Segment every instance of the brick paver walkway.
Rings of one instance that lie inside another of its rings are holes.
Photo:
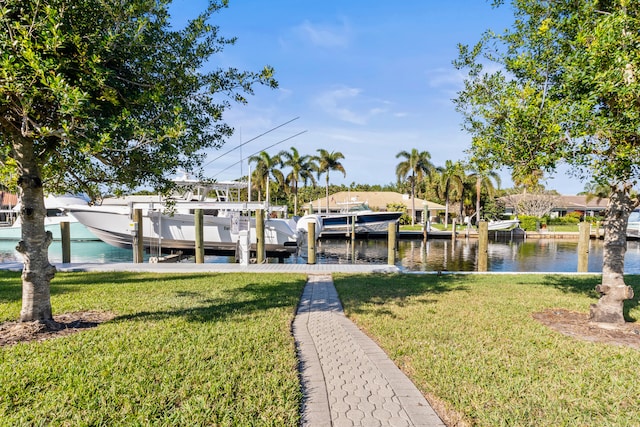
[[[304,398],[302,426],[445,426],[423,396],[412,383],[373,341],[358,329],[344,314],[330,275],[310,275],[301,300],[293,327],[300,359]]]

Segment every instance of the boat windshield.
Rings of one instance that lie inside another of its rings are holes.
[[[360,204],[353,206],[349,207],[347,211],[349,212],[353,212],[368,211],[370,210],[369,206],[365,203],[360,203]]]

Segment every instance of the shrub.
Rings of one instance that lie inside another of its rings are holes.
[[[597,217],[591,216],[586,216],[584,220],[592,224],[596,224],[598,222],[603,220],[603,218],[598,216]]]
[[[569,212],[565,217],[569,222],[570,223],[579,223],[583,217],[583,213],[581,212],[575,211],[573,212]]]
[[[533,216],[519,215],[518,218],[520,221],[520,228],[524,229],[526,231],[537,231],[540,222],[540,218]]]
[[[399,223],[402,225],[410,225],[412,221],[411,222],[411,217],[409,214],[405,213],[399,218]]]
[[[406,225],[411,224],[411,215],[408,214],[406,205],[399,203],[388,203],[385,209],[389,212],[403,212],[403,215],[400,217],[399,222],[402,225]]]
[[[568,225],[577,224],[580,222],[581,214],[577,212],[572,212],[563,217],[553,218],[549,220],[549,224],[552,225]]]

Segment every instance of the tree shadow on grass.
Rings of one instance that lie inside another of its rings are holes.
[[[169,274],[161,274],[126,272],[76,272],[72,273],[59,273],[53,280],[51,286],[51,297],[72,293],[86,292],[88,287],[109,287],[108,292],[131,292],[132,298],[136,298],[136,292],[145,292],[138,290],[125,290],[124,288],[132,285],[151,288],[161,282],[166,289],[156,293],[159,302],[165,306],[175,304],[175,309],[142,310],[135,313],[117,316],[115,320],[158,320],[173,317],[184,317],[190,321],[201,322],[222,320],[232,316],[239,316],[258,311],[282,307],[290,307],[294,311],[304,286],[304,280],[297,276],[287,275],[264,282],[252,279],[251,275],[246,275],[247,284],[222,290],[215,290],[224,294],[220,297],[213,298],[206,288],[209,284],[199,285],[197,289],[189,290],[190,282],[208,280],[212,289],[216,287],[216,282],[228,280],[225,273]],[[0,273],[0,303],[19,301],[22,297],[20,273]],[[167,284],[176,284],[172,290]],[[120,283],[123,288],[118,290]]]
[[[134,313],[117,316],[115,321],[145,321],[150,320],[155,321],[173,318],[183,318],[190,322],[217,322],[250,315],[254,313],[281,308],[290,308],[293,314],[301,295],[304,285],[304,280],[285,277],[280,280],[271,283],[251,282],[239,287],[222,291],[224,295],[212,299],[206,292],[188,291],[181,290],[174,293],[175,298],[185,299],[186,305],[180,308],[170,309],[162,309],[155,311],[145,310]]]
[[[580,276],[560,275],[545,275],[543,284],[548,284],[566,293],[573,293],[585,295],[593,299],[595,303],[600,296],[594,288],[601,283],[601,276],[597,275]],[[638,320],[630,315],[630,311],[638,307],[638,298],[640,298],[640,275],[625,275],[624,279],[626,284],[632,287],[634,291],[634,298],[630,300],[625,300],[623,309],[626,322],[635,322]]]
[[[160,274],[129,272],[58,272],[52,280],[50,290],[51,296],[56,296],[76,292],[84,291],[86,286],[107,285],[124,285],[149,283],[150,284],[167,281],[179,281],[201,279],[205,273],[197,274],[180,273],[174,274],[158,273]],[[0,303],[4,303],[19,301],[22,297],[22,281],[20,272],[0,271]]]
[[[412,304],[434,304],[439,301],[435,296],[448,292],[468,290],[463,277],[454,275],[414,275],[396,274],[394,275],[350,275],[346,276],[338,275],[334,276],[334,282],[341,300],[353,313],[363,313],[374,311],[379,314],[383,313],[392,314],[389,310],[384,309],[384,304],[391,303],[401,306],[408,305],[410,300]],[[365,307],[375,306],[373,310]],[[423,298],[414,298],[419,296]]]

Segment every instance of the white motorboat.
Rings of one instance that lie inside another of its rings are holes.
[[[640,239],[640,211],[635,210],[630,213],[628,221],[626,234],[628,239]]]
[[[71,206],[67,208],[77,219],[104,242],[120,248],[132,248],[135,229],[133,218],[134,211],[139,209],[142,215],[142,227],[143,245],[149,253],[158,255],[178,250],[187,253],[194,251],[196,238],[195,213],[196,209],[203,209],[203,241],[205,253],[212,254],[231,254],[236,253],[241,230],[249,230],[250,243],[255,250],[256,242],[256,226],[255,217],[250,214],[260,209],[268,214],[280,212],[286,213],[286,206],[272,206],[259,202],[230,201],[232,197],[231,190],[246,187],[246,183],[236,182],[207,184],[198,183],[197,193],[192,187],[178,198],[164,200],[158,196],[132,196],[124,198],[105,200],[98,206]],[[269,214],[264,223],[265,249],[268,255],[284,256],[296,251],[298,246],[297,234],[292,221],[281,218],[271,218]],[[217,196],[210,198],[206,196],[210,191],[214,191]],[[189,184],[182,179],[181,185]]]
[[[397,222],[403,214],[402,212],[393,212],[373,211],[367,208],[366,205],[359,204],[357,208],[352,208],[346,211],[338,213],[322,213],[305,215],[298,220],[297,225],[298,230],[302,231],[306,230],[307,224],[312,221],[316,223],[317,235],[345,234],[350,233],[352,229],[355,230],[355,234],[361,235],[387,233],[389,224]]]
[[[69,195],[59,196],[54,196],[50,195],[45,198],[45,205],[47,212],[45,219],[45,230],[51,232],[54,240],[61,240],[61,223],[69,223],[70,235],[71,240],[78,241],[99,240],[97,236],[92,233],[71,214],[65,210],[66,206],[73,205],[88,205],[87,201],[82,197]],[[18,241],[22,239],[22,223],[19,214],[20,204],[10,210],[4,212],[6,217],[11,219],[11,223],[0,227],[0,240]]]
[[[509,230],[518,227],[521,222],[517,219],[511,219],[509,220],[494,220],[488,222],[488,231]]]

